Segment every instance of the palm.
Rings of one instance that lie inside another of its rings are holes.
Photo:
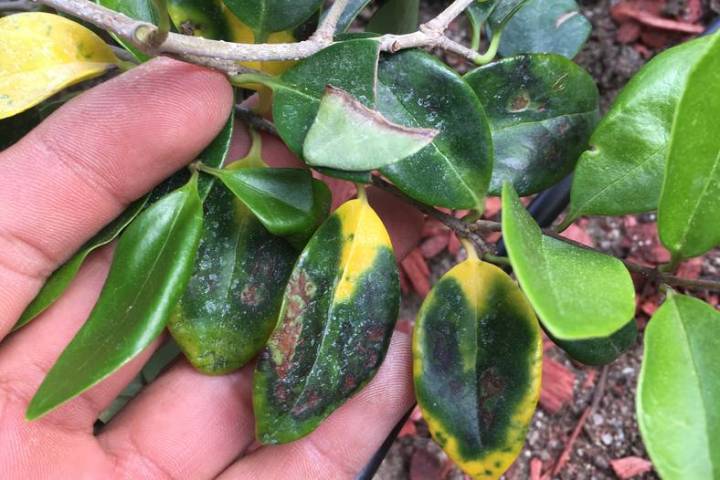
[[[0,286],[0,346],[0,478],[196,478],[287,478],[350,478],[361,468],[411,402],[408,341],[403,335],[396,335],[383,368],[367,388],[338,411],[313,434],[292,444],[260,447],[254,444],[254,426],[250,399],[251,367],[230,375],[213,378],[199,374],[181,360],[171,367],[98,434],[92,432],[95,419],[130,381],[161,341],[99,385],[40,420],[29,422],[23,417],[27,404],[53,362],[87,317],[104,281],[111,257],[111,246],[92,255],[64,296],[39,318],[19,332],[6,336],[49,273],[126,205],[193,158],[221,127],[231,105],[231,90],[221,75],[173,61],[156,60],[97,88],[65,106],[23,140],[0,155]],[[381,214],[386,210],[397,252],[402,255],[417,237],[419,218],[397,205],[388,206],[386,198],[375,198]],[[263,150],[276,165],[296,161],[276,142],[268,141]],[[247,135],[237,139],[237,154],[247,149]]]

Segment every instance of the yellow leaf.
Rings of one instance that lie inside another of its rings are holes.
[[[31,12],[12,15],[0,19],[0,119],[10,117],[30,108],[72,84],[100,75],[119,62],[110,48],[93,32],[79,24],[60,16],[41,12]]]

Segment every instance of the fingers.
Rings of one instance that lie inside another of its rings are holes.
[[[19,142],[0,154],[3,174],[0,178],[0,286],[0,337],[7,332],[40,287],[44,278],[85,241],[123,210],[126,204],[146,192],[173,172],[191,161],[223,126],[232,104],[232,90],[222,75],[194,66],[167,59],[157,59],[97,87],[65,105]]]
[[[330,416],[311,434],[297,441],[288,444],[263,447],[240,460],[225,471],[219,478],[223,480],[259,478],[268,479],[285,479],[290,475],[294,478],[333,479],[353,478],[362,469],[382,443],[387,435],[410,407],[413,401],[411,374],[411,353],[409,337],[403,333],[395,332],[387,357],[375,378],[360,392]]]
[[[14,401],[22,406],[17,415],[22,423],[21,433],[42,424],[62,427],[66,430],[79,430],[91,432],[93,424],[100,412],[106,408],[139,371],[154,349],[156,344],[147,349],[143,353],[106,380],[42,419],[29,424],[24,419],[24,410],[49,370],[87,318],[99,294],[108,272],[112,253],[110,248],[104,248],[92,255],[82,267],[64,295],[31,324],[9,337],[0,350],[0,386],[12,389]]]
[[[153,478],[162,474],[168,478],[181,478],[206,479],[213,478],[223,470],[254,441],[254,426],[251,401],[252,377],[253,365],[248,366],[236,373],[214,377],[198,373],[183,359],[154,382],[109,424],[99,437],[100,442],[113,457],[124,478]]]

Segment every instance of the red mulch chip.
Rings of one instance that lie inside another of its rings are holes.
[[[542,386],[539,403],[544,410],[551,414],[557,413],[566,405],[573,400],[573,391],[575,380],[575,374],[562,364],[546,356],[543,360],[542,381]]]
[[[650,471],[652,468],[652,464],[648,460],[638,457],[625,457],[625,458],[613,460],[610,461],[612,468],[618,477],[622,480],[626,480]]]

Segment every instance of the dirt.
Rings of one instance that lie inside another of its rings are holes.
[[[575,442],[568,462],[554,479],[617,479],[610,461],[630,456],[648,459],[637,428],[634,401],[643,348],[641,334],[636,344],[607,368],[607,380],[597,408],[591,413]],[[594,390],[600,377],[600,369],[581,366],[572,362],[558,349],[553,347],[547,353],[571,371],[576,377],[573,402],[553,414],[539,407],[533,419],[524,449],[504,478],[514,480],[530,478],[531,459],[541,460],[543,474],[551,470],[582,414],[592,401]],[[616,38],[618,27],[609,13],[611,5],[609,0],[585,0],[581,4],[582,13],[593,23],[593,31],[587,44],[575,60],[589,71],[596,81],[601,95],[601,111],[606,112],[622,86],[660,49],[619,43]],[[423,420],[418,418],[394,443],[375,477],[380,480],[400,480],[461,479],[465,477],[432,441]],[[652,257],[656,240],[653,214],[634,217],[590,219],[580,225],[596,247],[615,255],[636,257],[647,250]],[[658,299],[653,290],[638,283],[640,294],[638,320],[641,329],[648,320],[647,305],[654,306]],[[720,249],[703,257],[699,271],[699,276],[717,276],[720,272]],[[430,263],[433,281],[458,261],[446,253]],[[467,24],[461,19],[450,26],[452,39],[468,44]],[[430,0],[422,6],[421,21],[429,20],[448,3]],[[401,318],[412,319],[420,301],[411,297],[405,302]],[[461,72],[468,70],[468,64],[456,56],[441,54],[446,62]],[[703,0],[702,6],[706,21],[719,10],[717,2]],[[669,13],[681,12],[686,6],[683,0],[668,1]],[[649,479],[660,478],[651,471],[632,478]],[[665,47],[677,43],[680,38],[670,37]]]

